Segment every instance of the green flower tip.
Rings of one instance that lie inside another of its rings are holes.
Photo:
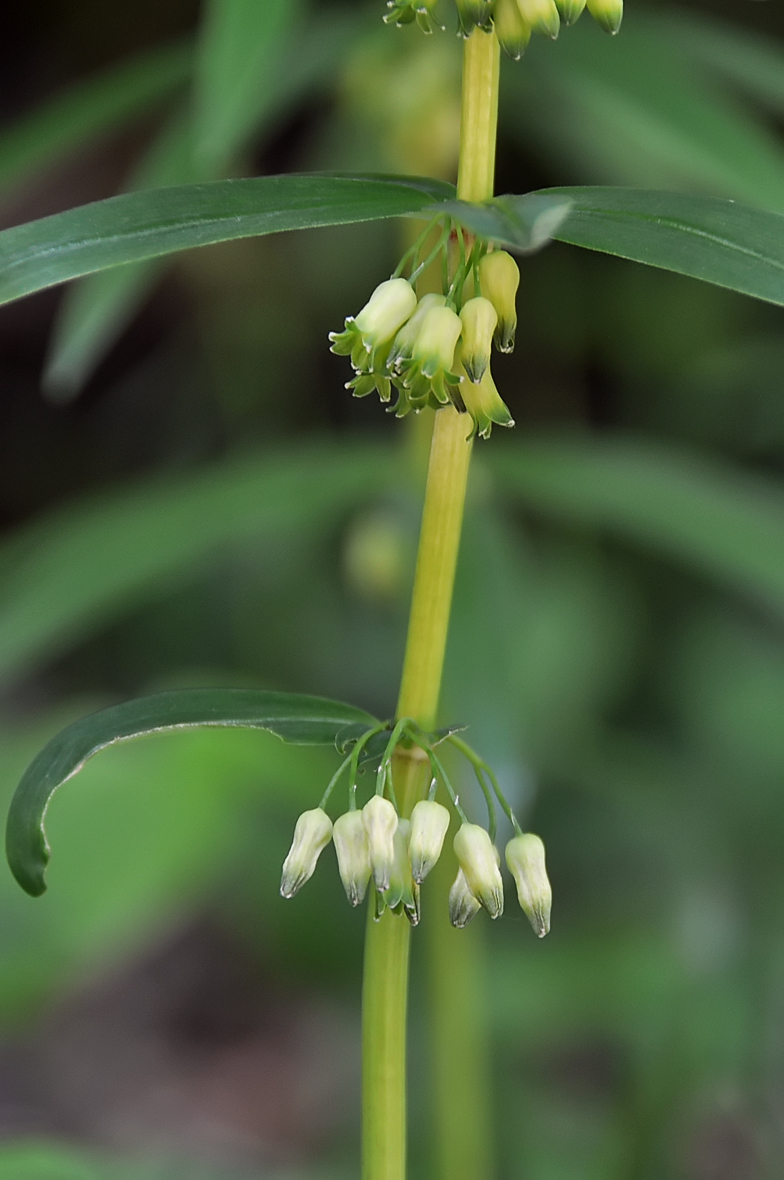
[[[469,889],[476,899],[494,920],[503,913],[503,884],[499,868],[499,855],[493,844],[487,831],[481,826],[469,823],[463,823],[454,838],[453,847]]]
[[[559,13],[554,0],[517,0],[518,7],[524,20],[528,23],[534,32],[549,36],[553,39],[557,39],[560,29],[560,20]]]
[[[352,906],[357,906],[363,901],[371,875],[371,865],[369,848],[361,811],[347,811],[335,821],[333,828],[333,840],[337,857],[339,872],[348,900]]]
[[[480,287],[482,295],[491,302],[496,312],[498,321],[495,332],[495,345],[505,354],[513,351],[517,325],[516,296],[520,280],[519,269],[514,259],[506,251],[496,250],[485,255],[481,260],[478,267]]]
[[[495,32],[502,49],[514,60],[519,60],[526,48],[530,40],[532,30],[530,25],[524,17],[516,0],[496,0],[494,12],[494,22]]]
[[[581,15],[586,5],[586,0],[555,0],[562,22],[567,26],[575,23]]]
[[[623,15],[623,0],[587,0],[587,6],[591,15],[604,30],[612,35],[616,35],[621,26]]]

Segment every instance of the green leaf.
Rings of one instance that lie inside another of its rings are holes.
[[[276,67],[289,33],[301,7],[301,0],[266,0],[262,5],[256,0],[235,0],[228,4],[223,0],[208,0],[201,23],[199,44],[196,60],[194,129],[194,152],[200,170],[208,176],[222,169],[227,158],[232,158],[251,132],[259,114],[273,98],[277,80]]]
[[[467,227],[513,249],[526,249],[529,238],[516,227],[531,223],[530,202],[546,197],[569,204],[568,212],[552,230],[555,239],[707,281],[773,303],[784,305],[784,216],[721,199],[684,194],[622,188],[580,187],[551,189],[521,196],[503,196],[477,206],[462,205],[458,216]]]
[[[574,439],[544,440],[506,448],[493,458],[493,466],[503,486],[531,506],[569,522],[607,530],[677,560],[784,613],[784,499],[779,489],[763,479],[661,447],[627,440]]]
[[[303,530],[317,531],[360,499],[384,488],[395,477],[392,456],[386,448],[321,445],[273,456],[256,454],[218,464],[194,474],[155,480],[134,488],[103,492],[98,500],[74,503],[15,532],[0,545],[0,679],[17,673],[95,630],[151,592],[170,585],[212,554],[253,538],[265,540]]]
[[[45,892],[44,872],[50,856],[44,829],[44,817],[53,792],[82,768],[86,761],[101,750],[118,742],[159,731],[206,726],[253,728],[270,731],[287,742],[304,745],[327,745],[359,735],[377,722],[373,717],[357,707],[316,697],[259,690],[215,688],[174,691],[146,697],[100,711],[71,724],[50,741],[27,768],[12,799],[6,827],[6,851],[10,868],[22,888],[35,897]]]
[[[0,186],[5,187],[19,183],[36,170],[50,166],[66,155],[156,106],[185,83],[191,71],[192,47],[187,43],[178,43],[145,53],[57,94],[32,113],[18,120],[0,135]]]
[[[370,175],[321,175],[312,174],[239,179],[121,195],[0,232],[0,303],[110,266],[149,259],[193,247],[250,236],[318,226],[337,225],[430,212],[434,204],[453,195],[452,185],[429,179]]]
[[[715,73],[694,68],[701,59],[696,45],[681,43],[679,20],[670,14],[654,18],[630,11],[621,42],[608,38],[589,24],[582,24],[560,43],[556,54],[541,44],[532,45],[525,71],[510,71],[504,89],[504,117],[511,130],[524,128],[527,142],[533,137],[546,155],[556,158],[568,177],[663,189],[689,189],[784,211],[784,152],[780,140],[760,117],[736,100]]]

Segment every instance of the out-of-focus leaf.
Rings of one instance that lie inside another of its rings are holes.
[[[431,179],[364,175],[322,175],[310,174],[231,180],[119,195],[0,232],[0,303],[112,266],[149,259],[193,247],[250,236],[321,226],[338,225],[416,214],[428,214],[437,203],[452,196],[453,186]]]
[[[681,41],[677,20],[671,28],[668,17],[652,18],[632,12],[624,26],[623,43],[604,37],[595,27],[579,25],[552,54],[542,44],[532,44],[525,71],[510,71],[504,87],[507,125],[526,129],[549,155],[557,155],[560,163],[591,181],[611,179],[619,183],[660,188],[689,188],[784,211],[784,150],[770,129],[731,97],[709,74],[694,68],[694,50]]]
[[[255,0],[208,0],[202,22],[195,69],[194,151],[199,168],[208,176],[223,165],[242,145],[275,88],[277,77],[276,65],[287,37],[298,15],[302,3],[291,0],[266,0],[262,5]]]
[[[784,500],[779,491],[761,479],[640,442],[626,440],[564,439],[528,443],[500,452],[492,464],[503,486],[531,505],[563,519],[611,531],[678,560],[779,610],[784,610]]]
[[[570,204],[567,214],[551,230],[556,240],[614,255],[702,280],[784,306],[784,216],[725,200],[685,194],[621,188],[587,187],[553,189],[521,196],[503,196],[478,205],[461,205],[459,218],[467,227],[514,249],[526,249],[530,241],[526,229],[518,233],[517,224],[529,224],[528,203],[545,195]],[[455,208],[462,203],[455,202],[448,207]]]
[[[734,26],[703,14],[675,10],[659,15],[649,14],[645,21],[653,28],[658,27],[676,52],[713,70],[720,76],[735,84],[747,94],[763,103],[776,113],[784,113],[784,47],[781,42],[768,37],[763,37],[740,26]]]
[[[0,1172],[11,1180],[258,1180],[258,1171],[170,1158],[166,1160],[114,1158],[101,1153],[74,1151],[69,1147],[48,1143],[23,1143],[8,1143],[0,1149]],[[321,1172],[273,1173],[265,1172],[266,1180],[337,1180],[332,1173],[328,1176]]]
[[[157,48],[74,86],[64,93],[59,94],[0,134],[0,186],[6,187],[19,182],[37,169],[50,165],[69,153],[153,107],[182,86],[191,74],[192,48],[189,43]]]
[[[270,57],[258,81],[245,75],[251,91],[244,106],[242,126],[234,136],[226,136],[212,145],[209,162],[197,157],[194,140],[199,134],[191,125],[192,104],[159,133],[129,181],[128,190],[153,189],[213,179],[232,165],[248,139],[267,129],[289,106],[332,78],[355,34],[358,23],[355,14],[330,13],[308,22],[294,37],[275,37],[268,46]],[[67,401],[79,391],[141,306],[163,271],[163,263],[149,262],[128,265],[84,277],[64,293],[51,343],[43,380],[45,392],[55,401]],[[266,6],[253,5],[255,11],[266,20]],[[278,32],[285,32],[289,25],[284,20]],[[231,6],[216,5],[220,11]]]
[[[44,874],[50,857],[44,827],[45,814],[55,790],[81,770],[85,762],[101,750],[118,742],[166,730],[218,726],[267,730],[287,742],[302,745],[334,745],[340,739],[355,738],[377,722],[371,715],[356,707],[318,697],[253,689],[212,688],[173,691],[140,698],[96,712],[75,722],[55,736],[34,759],[20,781],[11,803],[6,826],[6,856],[16,880],[31,896],[40,896],[46,889]]]
[[[538,251],[558,234],[568,217],[572,204],[570,196],[562,197],[556,189],[550,193],[532,193],[521,196],[502,196],[476,205],[458,200],[446,203],[444,211],[451,214],[474,233],[511,247],[518,253],[526,254]]]
[[[251,537],[318,529],[361,497],[383,488],[394,476],[390,452],[372,447],[321,447],[304,448],[293,455],[255,456],[217,465],[212,470],[102,495],[99,501],[76,504],[21,529],[0,547],[0,675],[6,677],[73,642],[152,589],[168,585],[194,565],[223,548]]]

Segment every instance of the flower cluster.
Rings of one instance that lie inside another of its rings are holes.
[[[459,35],[467,38],[476,26],[486,32],[495,31],[501,46],[516,60],[521,56],[533,33],[543,34],[556,39],[562,22],[566,25],[574,24],[586,7],[595,20],[610,34],[618,33],[623,17],[623,0],[456,0]],[[444,28],[434,15],[438,0],[388,0],[385,21],[400,26],[416,21],[425,33],[432,33],[435,28]]]
[[[521,831],[489,767],[465,744],[450,733],[438,740],[451,740],[471,761],[488,800],[490,831],[468,820],[432,747],[438,742],[420,732],[412,721],[395,725],[379,766],[376,791],[360,810],[356,805],[356,781],[359,753],[380,730],[375,729],[360,738],[330,784],[320,806],[299,816],[290,850],[284,862],[280,890],[283,897],[290,898],[312,877],[320,854],[330,841],[334,842],[339,872],[349,902],[355,907],[363,901],[372,880],[376,919],[387,908],[417,925],[420,918],[420,885],[440,858],[451,821],[450,811],[434,798],[440,779],[461,821],[452,843],[459,868],[449,895],[450,918],[454,926],[463,928],[483,907],[494,920],[503,913],[504,895],[500,854],[494,843],[495,815],[486,778],[512,822],[516,833],[506,846],[505,860],[516,886],[519,903],[540,938],[549,932],[552,895],[546,871],[544,845],[538,836]],[[399,741],[414,741],[426,752],[434,772],[429,797],[416,802],[408,819],[399,816],[391,780],[392,755]],[[345,766],[350,765],[350,808],[332,823],[324,807]]]
[[[436,409],[450,403],[460,412],[468,412],[474,425],[470,433],[489,438],[493,423],[509,427],[515,424],[495,385],[489,368],[493,342],[500,351],[511,352],[514,346],[519,269],[511,256],[503,251],[486,252],[484,245],[476,243],[467,259],[461,230],[450,235],[449,225],[441,234],[436,248],[423,261],[419,258],[432,227],[428,228],[397,268],[401,271],[412,256],[412,272],[409,279],[396,275],[379,285],[358,315],[346,319],[343,331],[329,334],[333,353],[349,356],[356,375],[347,385],[358,398],[377,390],[382,402],[391,402],[393,389],[398,396],[390,409],[399,417],[428,406]],[[417,277],[448,244],[450,237],[461,245],[462,257],[444,294],[429,293],[417,300],[413,285]]]

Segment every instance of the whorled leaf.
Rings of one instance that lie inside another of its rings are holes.
[[[45,812],[55,790],[79,771],[89,758],[112,744],[147,734],[176,729],[210,726],[253,728],[268,730],[287,742],[304,745],[331,745],[358,736],[377,723],[371,715],[353,706],[313,696],[248,689],[215,688],[172,691],[144,697],[94,713],[66,727],[47,744],[28,767],[17,788],[10,807],[6,829],[6,851],[9,864],[18,883],[32,896],[38,896],[46,890],[44,874],[50,856],[44,829]]]

